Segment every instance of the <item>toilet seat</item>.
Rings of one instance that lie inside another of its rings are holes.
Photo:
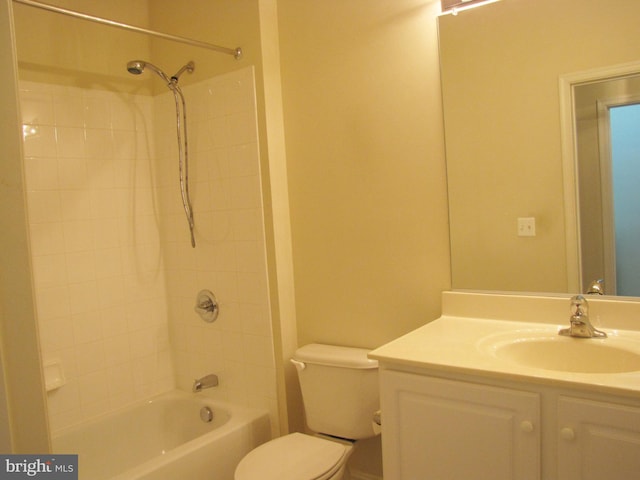
[[[342,467],[351,450],[352,446],[299,433],[293,433],[268,442],[258,447],[246,455],[241,461],[235,471],[235,480],[328,480]]]

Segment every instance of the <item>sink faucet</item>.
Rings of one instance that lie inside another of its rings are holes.
[[[214,374],[210,374],[198,379],[194,380],[192,391],[195,392],[199,392],[204,389],[213,387],[217,386],[219,382],[218,380],[218,376]]]
[[[599,279],[591,282],[586,293],[589,294],[605,295],[604,288],[604,281],[603,279]]]
[[[584,338],[606,338],[608,334],[593,327],[588,317],[588,303],[584,296],[580,295],[576,295],[571,298],[571,308],[570,327],[559,330],[560,335]]]

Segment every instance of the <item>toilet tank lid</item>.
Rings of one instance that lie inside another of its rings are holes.
[[[371,350],[361,348],[337,346],[313,343],[303,346],[297,350],[294,356],[294,360],[305,363],[346,368],[365,369],[373,369],[378,368],[378,364],[377,360],[370,359],[366,356]]]

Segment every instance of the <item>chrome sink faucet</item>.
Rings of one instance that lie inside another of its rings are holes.
[[[576,295],[571,298],[571,308],[570,327],[562,329],[558,332],[561,335],[582,338],[606,338],[608,334],[595,328],[591,323],[588,317],[588,303],[584,296],[580,295]]]
[[[595,280],[590,283],[586,293],[591,295],[595,294],[599,295],[603,295],[605,294],[604,289],[604,280],[602,279],[599,279]]]
[[[192,391],[195,392],[199,392],[204,389],[209,388],[216,387],[219,383],[218,376],[214,374],[210,374],[198,379],[194,380]]]

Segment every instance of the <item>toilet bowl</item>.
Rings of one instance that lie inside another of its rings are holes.
[[[344,443],[301,433],[292,433],[266,443],[253,450],[242,459],[235,472],[235,480],[253,480],[257,479],[266,480],[339,480],[343,478],[347,460],[352,452],[353,446],[348,443]]]
[[[373,427],[372,417],[379,408],[377,361],[368,359],[368,350],[350,347],[310,344],[298,349],[291,361],[296,367],[301,389],[307,426],[317,434],[292,433],[267,442],[247,454],[240,462],[235,471],[235,480],[342,480],[347,468],[347,462],[358,440],[372,437],[378,434]]]

